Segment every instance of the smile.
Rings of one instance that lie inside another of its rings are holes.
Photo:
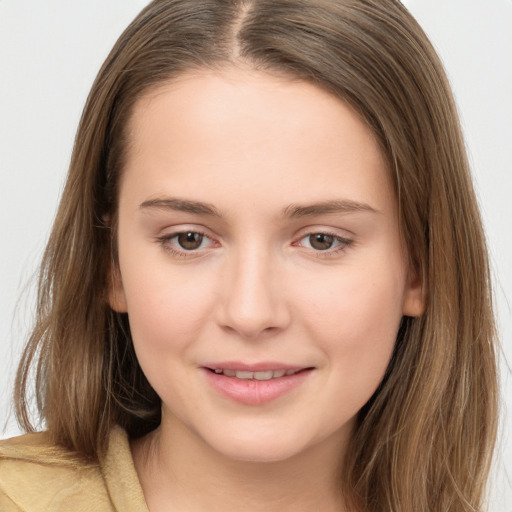
[[[292,369],[288,370],[281,369],[279,370],[257,371],[236,370],[228,369],[217,369],[211,370],[216,374],[239,379],[246,380],[254,380],[265,381],[269,380],[293,375],[301,371]]]
[[[289,394],[295,389],[302,387],[314,371],[314,367],[293,367],[280,364],[265,363],[252,365],[248,365],[240,363],[229,363],[225,364],[207,365],[202,367],[207,382],[215,391],[225,398],[245,405],[260,406]]]

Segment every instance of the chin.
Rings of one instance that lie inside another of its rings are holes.
[[[272,463],[283,462],[303,452],[303,447],[296,447],[275,443],[253,443],[233,443],[229,446],[223,447],[218,451],[225,457],[231,460],[240,462],[257,463]]]
[[[304,454],[312,447],[322,442],[307,436],[295,435],[288,429],[282,434],[277,433],[275,429],[268,430],[262,429],[246,430],[243,434],[231,432],[219,432],[219,436],[211,437],[204,439],[210,446],[222,456],[233,461],[260,463],[271,463],[282,462]]]

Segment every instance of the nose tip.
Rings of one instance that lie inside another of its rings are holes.
[[[254,340],[261,337],[266,334],[270,334],[279,330],[278,326],[267,326],[261,323],[257,323],[248,318],[238,318],[236,322],[228,322],[223,325],[225,330],[235,332],[242,338],[249,340]]]
[[[261,261],[250,264],[246,261],[237,272],[232,273],[225,288],[224,298],[220,307],[220,314],[219,323],[223,329],[236,333],[245,339],[253,340],[265,335],[275,333],[285,328],[289,321],[290,317],[283,291],[276,280],[271,277],[272,272],[266,271]]]

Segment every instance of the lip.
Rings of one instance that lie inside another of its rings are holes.
[[[276,362],[266,362],[251,364],[235,362],[205,364],[201,368],[209,385],[222,396],[239,403],[252,406],[263,405],[279,398],[289,393],[301,385],[312,373],[313,367],[294,366]],[[298,372],[291,375],[275,378],[270,380],[240,379],[213,372],[217,370],[236,370],[254,372],[292,370]]]
[[[285,363],[271,361],[254,363],[250,364],[236,361],[227,361],[229,362],[207,363],[201,365],[202,367],[213,370],[219,369],[224,370],[235,370],[257,372],[261,371],[292,370],[302,370],[310,367],[299,366],[284,364]]]

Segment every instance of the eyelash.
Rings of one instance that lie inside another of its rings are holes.
[[[315,235],[321,235],[333,238],[333,243],[338,245],[333,248],[328,248],[324,250],[316,249],[312,247],[306,247],[307,250],[313,251],[315,256],[323,258],[335,257],[348,248],[353,242],[353,240],[346,238],[340,236],[334,233],[327,231],[315,231],[307,233],[303,236],[296,242],[292,245],[299,245],[300,242],[311,237]]]
[[[185,230],[170,234],[161,236],[156,239],[159,244],[163,247],[163,249],[175,256],[181,258],[199,257],[202,254],[198,252],[201,248],[190,250],[183,248],[178,248],[178,242],[173,243],[172,240],[182,235],[192,234],[199,235],[205,239],[209,240],[212,244],[217,242],[211,238],[211,237],[200,231],[196,230]]]
[[[302,247],[313,253],[316,257],[325,258],[334,257],[345,250],[354,242],[352,240],[327,231],[313,231],[303,235],[295,242],[291,245]],[[173,243],[172,240],[182,235],[192,234],[200,236],[210,241],[210,244],[219,244],[209,236],[202,232],[197,230],[185,230],[158,237],[155,239],[163,248],[174,256],[181,258],[197,257],[203,254],[198,251],[202,248],[192,249],[188,250],[182,247],[177,249],[178,245],[177,241]],[[321,235],[333,238],[333,244],[339,244],[333,248],[328,248],[324,250],[318,249],[311,247],[305,247],[299,243],[315,235]]]

